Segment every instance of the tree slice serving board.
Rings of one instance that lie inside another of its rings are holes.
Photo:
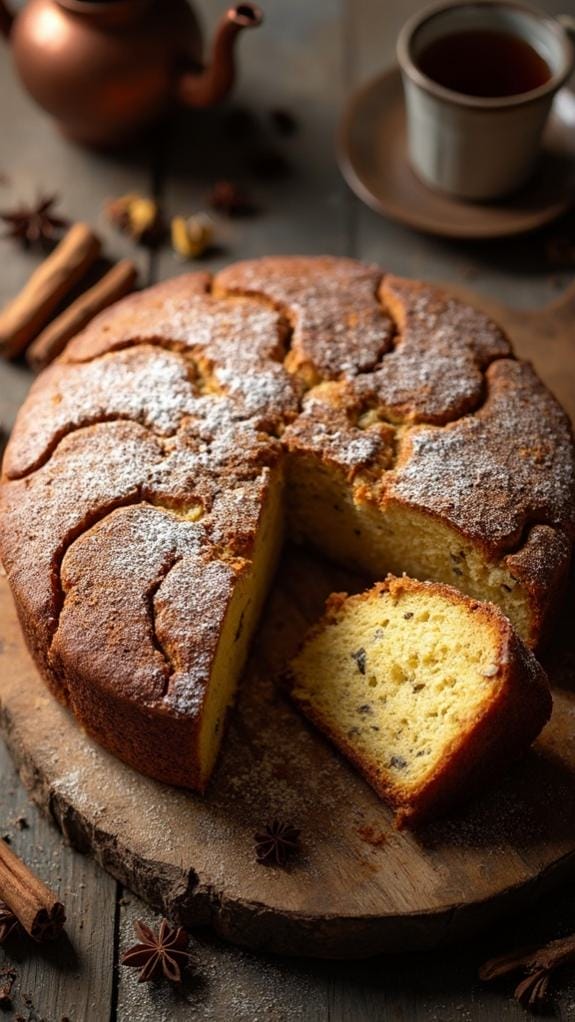
[[[52,815],[72,845],[93,854],[105,869],[156,907],[188,926],[207,924],[231,941],[268,951],[326,957],[350,957],[440,945],[471,934],[505,912],[525,904],[575,869],[575,641],[560,621],[545,660],[556,691],[553,718],[531,752],[465,807],[415,834],[395,831],[390,812],[360,777],[297,714],[273,685],[273,674],[296,647],[308,623],[321,613],[325,597],[333,590],[362,588],[362,582],[305,551],[290,549],[285,553],[250,660],[215,775],[205,798],[142,777],[95,745],[44,688],[24,646],[6,580],[0,578],[0,716],[5,737],[33,799]],[[508,330],[520,356],[530,359],[573,416],[575,403],[575,285],[555,304],[537,312],[513,311],[459,291],[462,296],[493,314]],[[255,863],[253,833],[275,817],[290,821],[302,831],[301,854],[285,871]],[[565,622],[572,618],[573,595],[566,601]]]

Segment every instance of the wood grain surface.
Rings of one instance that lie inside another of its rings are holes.
[[[266,127],[270,106],[290,109],[299,120],[299,131],[288,141],[265,136],[287,156],[292,174],[281,182],[255,180],[246,169],[246,146],[221,146],[220,116],[183,117],[136,150],[111,156],[78,150],[59,137],[49,120],[31,104],[15,81],[8,53],[0,51],[0,170],[8,179],[0,188],[0,207],[33,197],[38,189],[60,192],[63,211],[73,218],[90,220],[103,234],[110,256],[138,258],[144,282],[186,271],[167,251],[157,259],[106,228],[100,212],[103,199],[138,189],[162,196],[171,212],[191,212],[205,205],[206,187],[216,178],[245,178],[261,204],[261,214],[253,219],[219,223],[221,250],[205,262],[208,269],[241,256],[283,251],[330,252],[374,260],[398,273],[456,283],[521,308],[543,305],[562,292],[572,278],[575,223],[572,216],[534,237],[512,242],[461,244],[420,237],[375,215],[352,197],[335,171],[333,137],[344,95],[392,62],[396,33],[407,16],[424,5],[420,0],[291,0],[265,0],[266,27],[241,39],[242,71],[233,104],[253,110]],[[477,965],[485,957],[528,940],[547,939],[575,929],[575,886],[564,887],[530,913],[488,932],[486,939],[449,952],[380,958],[365,962],[332,964],[255,956],[194,931],[195,968],[183,994],[137,985],[133,971],[110,968],[131,938],[131,920],[144,915],[150,922],[158,918],[87,859],[62,846],[60,833],[37,813],[14,776],[7,753],[0,748],[0,821],[18,849],[74,908],[73,966],[60,951],[50,955],[16,947],[0,951],[0,967],[15,961],[20,972],[12,1014],[58,1022],[65,1016],[75,1021],[193,1019],[238,1022],[302,1019],[363,1022],[494,1022],[519,1022],[526,1014],[510,997],[512,985],[504,982],[489,988],[477,983]],[[0,301],[7,301],[24,282],[39,258],[0,241]],[[8,428],[32,378],[23,364],[0,368],[0,421]],[[575,983],[565,975],[551,1014],[566,1021],[575,1018]],[[208,30],[221,10],[221,0],[197,0]],[[31,825],[20,831],[14,820],[23,813]],[[560,9],[575,15],[574,0],[563,0]],[[539,0],[539,5],[555,12],[557,3]]]

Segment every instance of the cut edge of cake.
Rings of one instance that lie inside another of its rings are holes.
[[[325,616],[311,628],[281,679],[294,702],[309,720],[318,727],[394,809],[397,827],[412,826],[429,820],[476,788],[531,745],[551,715],[552,702],[547,678],[541,666],[497,607],[470,598],[447,585],[391,576],[360,595],[333,594],[327,599]],[[457,643],[450,634],[459,628],[465,638]],[[378,676],[379,663],[387,670],[387,677]],[[438,627],[443,619],[443,634],[438,640]],[[460,677],[466,668],[469,685]]]

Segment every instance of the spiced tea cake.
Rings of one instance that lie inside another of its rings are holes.
[[[529,366],[515,359],[507,337],[486,316],[431,287],[384,274],[380,269],[347,259],[277,257],[235,264],[212,277],[202,273],[185,275],[130,296],[98,315],[36,381],[20,412],[5,455],[0,493],[0,550],[29,648],[50,688],[97,740],[137,769],[170,783],[204,789],[213,766],[230,703],[286,531],[340,562],[380,579],[391,572],[448,583],[473,597],[497,603],[529,645],[537,644],[552,618],[569,562],[573,532],[574,446],[565,414]]]

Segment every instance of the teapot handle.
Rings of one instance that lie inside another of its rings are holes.
[[[6,0],[0,0],[0,31],[7,39],[10,35],[13,23],[15,19],[14,14],[4,1]]]

